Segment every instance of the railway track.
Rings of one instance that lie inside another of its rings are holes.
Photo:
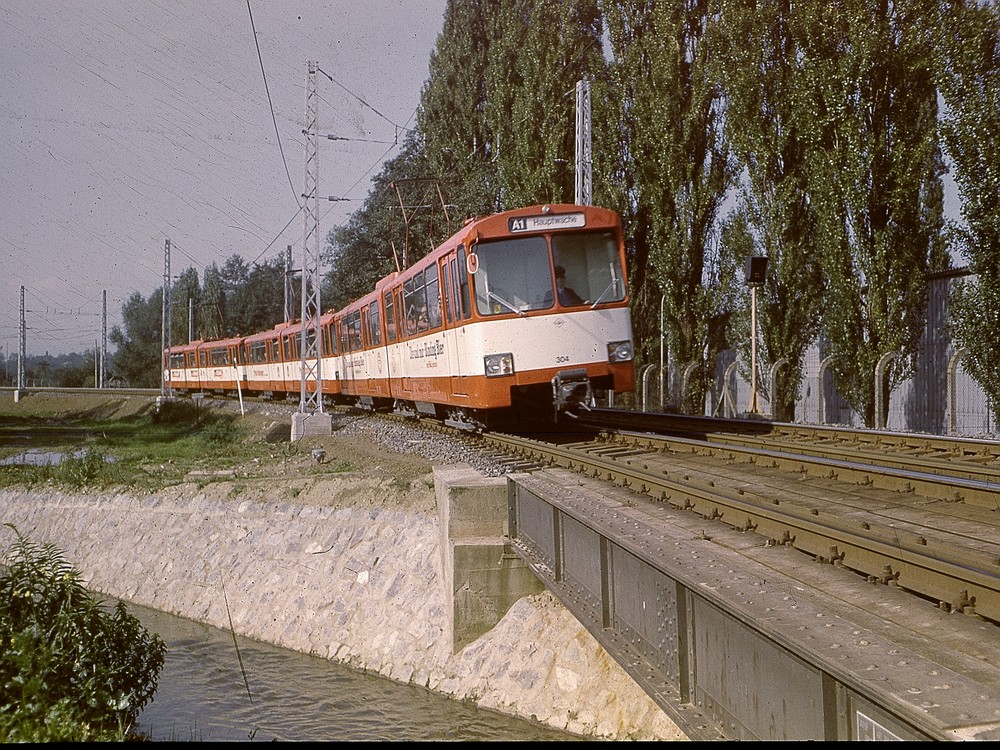
[[[420,424],[492,452],[514,473],[549,467],[564,468],[629,489],[655,501],[743,531],[754,531],[767,545],[791,547],[820,562],[851,570],[874,584],[890,586],[920,597],[938,608],[1000,624],[1000,442],[764,422],[760,420],[726,420],[596,409],[579,416],[580,433],[563,432],[530,437],[491,433],[476,437],[423,418]]]
[[[1000,489],[997,479],[997,442],[877,434],[762,424],[725,426],[720,420],[686,421],[685,437],[674,419],[670,435],[621,429],[614,424],[637,424],[639,416],[615,411],[604,423],[598,414],[588,415],[587,424],[606,428],[586,439],[561,444],[542,439],[493,434],[482,436],[487,444],[516,456],[527,465],[561,467],[629,489],[676,509],[760,535],[768,546],[781,545],[799,550],[820,562],[852,570],[871,583],[899,588],[945,611],[965,614],[996,624],[1000,621]]]

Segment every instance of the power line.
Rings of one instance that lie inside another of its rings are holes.
[[[383,114],[369,104],[359,96],[345,87],[324,71],[317,66],[317,70],[322,73],[332,82],[337,85],[360,102],[363,105],[367,107],[380,117],[390,124],[391,124],[399,131],[405,130],[407,129],[396,124]],[[397,141],[398,139],[398,131],[397,133]]]
[[[262,76],[269,105],[272,122],[274,126],[279,148],[289,184],[297,205],[302,206],[291,178],[286,158],[284,154],[270,93],[268,88],[267,79],[254,23],[250,4],[250,0],[247,0],[247,7],[254,38],[257,54],[262,73]]]

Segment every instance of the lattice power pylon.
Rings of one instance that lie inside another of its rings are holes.
[[[161,367],[161,397],[172,398],[173,396],[169,355],[165,352],[172,344],[172,306],[170,258],[171,252],[171,240],[167,238],[164,245],[164,259],[161,325],[162,358]]]
[[[318,63],[310,60],[307,64],[305,96],[305,127],[303,131],[305,144],[304,207],[304,241],[303,248],[301,316],[302,323],[301,356],[300,413],[323,413],[320,320],[321,311],[320,290],[320,265],[318,199],[319,162],[318,97],[316,86],[316,74]],[[315,389],[310,391],[306,383],[311,377],[315,382]]]
[[[575,203],[589,206],[592,202],[592,169],[591,104],[590,86],[588,79],[583,79],[577,82],[576,91],[576,155]]]

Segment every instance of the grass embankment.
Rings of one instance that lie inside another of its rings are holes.
[[[220,475],[239,465],[269,455],[269,448],[263,441],[250,439],[249,429],[230,412],[201,408],[189,401],[167,401],[156,407],[151,400],[144,408],[126,416],[108,416],[108,406],[53,412],[48,404],[41,404],[35,411],[29,402],[16,409],[6,402],[0,409],[0,460],[29,451],[62,455],[59,462],[46,465],[6,464],[0,467],[0,487],[23,487],[56,486],[77,489],[127,488],[151,491],[184,481],[185,477],[201,468]]]

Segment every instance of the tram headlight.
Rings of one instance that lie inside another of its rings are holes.
[[[633,357],[632,341],[626,340],[625,341],[609,342],[607,346],[608,348],[608,361],[612,363],[632,361]]]
[[[513,355],[510,353],[501,353],[488,355],[484,357],[485,373],[487,377],[496,377],[514,374]]]

